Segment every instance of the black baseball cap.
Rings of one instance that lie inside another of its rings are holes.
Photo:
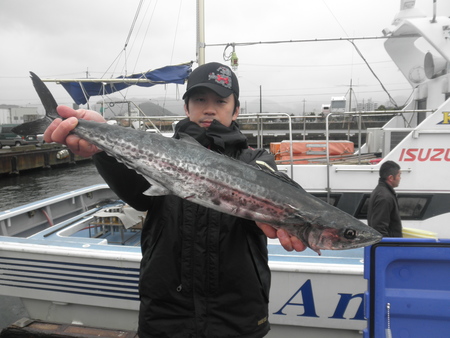
[[[234,93],[239,99],[239,86],[237,78],[234,72],[228,66],[215,62],[204,64],[195,69],[190,75],[187,82],[187,88],[183,98],[184,100],[194,88],[205,87],[211,89],[218,95],[224,98],[229,96]]]

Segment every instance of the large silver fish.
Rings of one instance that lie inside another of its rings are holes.
[[[110,155],[145,177],[152,184],[146,194],[151,195],[173,194],[203,206],[225,213],[256,221],[262,222],[287,230],[289,234],[298,238],[310,248],[320,254],[320,249],[347,249],[361,247],[378,242],[382,238],[379,233],[350,215],[309,194],[296,183],[283,175],[246,164],[209,150],[197,143],[193,138],[185,137],[179,140],[128,128],[84,120],[80,120],[73,133],[95,145]],[[15,128],[13,132],[23,135],[42,133],[54,118],[60,117],[56,110],[57,104],[47,87],[35,74],[31,73],[33,83],[46,111],[46,117],[40,120],[25,123]]]

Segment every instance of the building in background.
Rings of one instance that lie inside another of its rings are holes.
[[[377,109],[377,108],[381,105],[377,103],[372,101],[372,99],[368,99],[367,101],[363,100],[363,101],[357,104],[357,111],[373,111]]]
[[[0,124],[19,124],[30,121],[35,120],[41,117],[38,113],[38,107],[23,107],[12,105],[0,105]]]

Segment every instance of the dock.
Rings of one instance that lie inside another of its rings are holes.
[[[79,161],[85,161],[91,159],[76,155],[69,150],[66,146],[54,143],[48,144],[45,143],[40,146],[30,145],[20,146],[0,149],[0,175],[9,174],[18,174],[25,170],[44,168],[50,168],[56,166],[75,163]]]

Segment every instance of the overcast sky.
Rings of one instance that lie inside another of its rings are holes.
[[[145,0],[124,53],[123,52],[140,0],[0,0],[0,104],[28,105],[40,103],[27,73],[32,70],[42,78],[56,78],[113,77],[196,60],[196,0]],[[240,82],[242,107],[259,111],[260,85],[262,90],[263,110],[275,112],[284,110],[301,114],[305,105],[306,111],[317,110],[333,96],[347,95],[351,80],[358,102],[370,99],[380,103],[387,101],[387,97],[352,45],[348,41],[270,44],[235,47],[240,64],[237,72]],[[205,0],[206,45],[216,44],[352,37],[365,37],[382,36],[381,30],[390,25],[400,6],[400,0]],[[387,54],[381,40],[356,41],[357,46],[394,98],[406,99],[410,92],[410,87]],[[152,99],[161,105],[164,97],[172,99],[184,92],[185,86],[168,85],[149,88],[134,88],[122,92],[129,98]],[[71,104],[71,98],[59,84],[47,83],[59,104]],[[206,47],[206,61],[230,62],[223,60],[224,46],[216,47]],[[431,16],[432,0],[417,0],[415,6]],[[438,0],[438,13],[450,13],[450,1]]]

